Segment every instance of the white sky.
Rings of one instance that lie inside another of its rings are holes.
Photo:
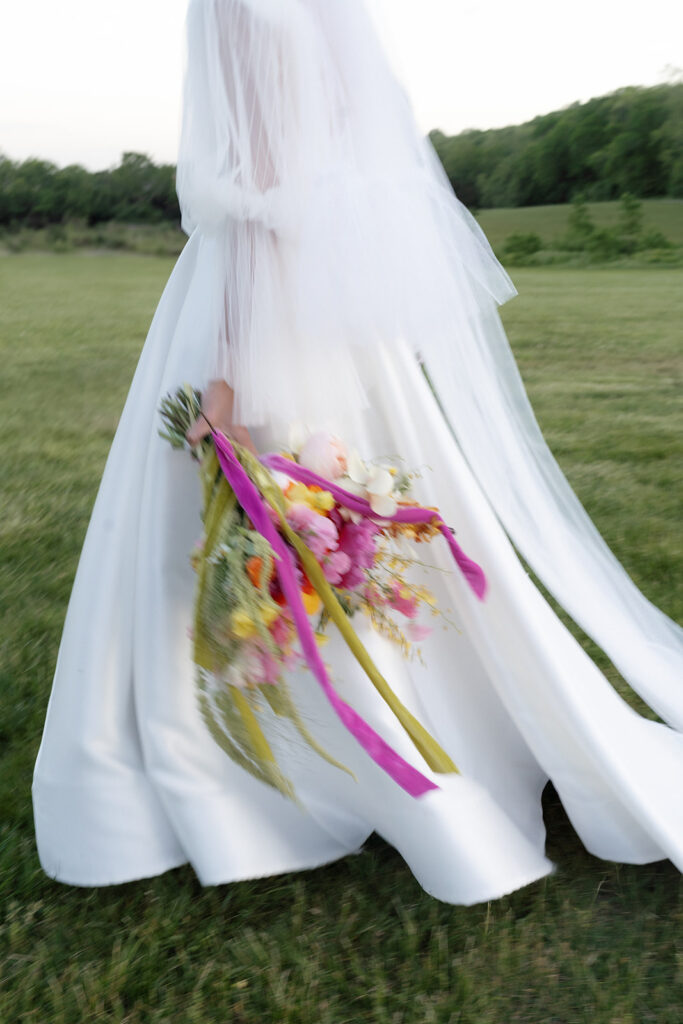
[[[521,122],[542,113],[631,84],[653,84],[666,80],[669,70],[683,66],[683,4],[678,0],[571,0],[562,4],[540,0],[369,0],[386,34],[391,55],[412,98],[418,120],[425,131],[437,126],[452,134],[466,127],[486,128]],[[114,165],[126,149],[146,153],[158,161],[175,162],[179,126],[184,16],[187,0],[22,0],[3,0],[0,9],[0,151],[17,160],[34,154],[62,164],[79,162],[93,169]]]

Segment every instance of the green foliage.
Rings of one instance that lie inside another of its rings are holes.
[[[539,235],[535,233],[515,232],[507,237],[502,248],[502,259],[509,264],[519,266],[566,262],[569,254],[588,263],[601,263],[645,253],[651,249],[671,256],[674,246],[660,230],[649,228],[645,231],[643,203],[630,193],[624,193],[619,203],[616,224],[596,226],[590,206],[582,194],[577,194],[570,205],[564,232],[552,240],[549,251]],[[679,249],[678,256],[683,255]]]
[[[91,226],[81,219],[74,218],[63,222],[49,225],[43,228],[16,227],[12,229],[0,227],[0,251],[21,252],[28,250],[42,250],[56,252],[67,252],[82,248],[114,250],[122,250],[135,253],[159,256],[179,256],[187,239],[179,227],[169,223],[156,225],[148,224],[126,224],[116,221],[103,222]]]
[[[595,230],[587,240],[585,250],[594,262],[605,262],[614,259],[626,250],[622,246],[621,240],[615,232],[606,228]]]
[[[660,196],[683,196],[683,82],[652,87],[630,87],[535,118],[520,126],[484,131],[468,130],[451,138],[436,130],[430,137],[457,194],[467,205],[478,208],[566,203],[579,193],[594,201],[613,199],[627,192],[639,197]]]
[[[513,260],[522,259],[530,256],[541,250],[543,246],[542,240],[539,235],[534,232],[515,232],[506,239],[504,247],[504,254],[508,259]]]
[[[619,226],[621,236],[637,238],[642,231],[643,219],[642,203],[634,196],[630,193],[626,192],[621,196]]]
[[[643,232],[641,236],[641,247],[643,251],[650,250],[670,250],[674,248],[673,243],[659,230],[652,229]]]
[[[583,194],[577,194],[571,204],[565,240],[568,248],[574,248],[581,249],[587,246],[595,232],[595,227],[590,214]]]
[[[634,252],[642,243],[643,220],[642,203],[628,191],[621,196],[619,223],[617,227],[617,235],[621,244],[621,251],[628,252]]]
[[[3,565],[0,689],[0,1021],[9,1024],[266,1024],[523,1024],[680,1024],[680,937],[683,924],[680,877],[669,862],[624,867],[595,859],[582,848],[553,791],[546,792],[545,813],[554,875],[494,903],[468,908],[439,904],[422,891],[399,855],[375,836],[359,854],[313,871],[201,889],[189,867],[127,885],[92,891],[56,884],[42,874],[35,852],[29,788],[68,596],[98,481],[147,327],[173,261],[119,253],[87,254],[78,251],[59,257],[34,251],[4,262],[0,325],[3,366],[0,547]],[[501,310],[541,426],[584,504],[636,583],[671,616],[682,618],[680,515],[680,324],[683,317],[682,271],[610,269],[519,271],[514,276],[521,295]],[[39,410],[49,423],[40,450],[26,418]],[[616,673],[585,636],[585,646],[617,683]]]
[[[144,224],[179,224],[180,216],[175,187],[175,168],[170,165],[157,166],[146,156],[130,152],[124,154],[118,167],[93,173],[76,164],[61,169],[49,162],[35,159],[15,162],[0,154],[0,226],[16,229],[20,227],[41,228],[75,219],[94,225],[110,221]]]

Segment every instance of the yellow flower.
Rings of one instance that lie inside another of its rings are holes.
[[[305,504],[315,511],[323,512],[331,510],[335,505],[335,499],[329,491],[310,488],[302,483],[294,483],[287,488],[286,495],[288,502]]]
[[[332,494],[328,491],[323,490],[313,494],[314,508],[318,511],[328,511],[335,507],[335,500]]]
[[[419,600],[423,601],[431,607],[435,607],[437,604],[436,596],[428,589],[424,587],[417,587],[415,590],[415,594]]]
[[[243,639],[246,639],[256,634],[257,630],[256,624],[247,613],[241,610],[237,610],[232,614],[231,621],[232,632],[237,636]]]
[[[281,612],[280,608],[276,605],[262,605],[260,608],[260,615],[262,620],[266,627],[268,627],[280,616]]]
[[[312,615],[318,612],[322,605],[319,595],[315,591],[307,593],[308,592],[302,591],[302,598],[307,615]]]

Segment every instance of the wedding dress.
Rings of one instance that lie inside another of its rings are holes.
[[[46,873],[69,884],[95,886],[148,877],[189,861],[205,886],[312,867],[356,851],[374,830],[398,849],[423,887],[442,900],[465,904],[492,899],[548,874],[540,794],[550,778],[586,848],[601,858],[636,863],[668,858],[683,870],[683,662],[680,630],[640,594],[592,526],[542,440],[500,323],[496,307],[516,292],[478,227],[454,196],[430,145],[421,139],[361,0],[191,0],[188,15],[188,55],[178,187],[187,241],[158,305],[115,436],[88,529],[66,618],[33,788],[38,853]],[[201,387],[211,377],[226,378],[237,391],[237,421],[249,426],[261,452],[279,448],[293,419],[333,429],[368,457],[397,454],[424,473],[415,490],[422,503],[438,505],[466,551],[487,573],[489,593],[479,602],[434,543],[429,583],[456,626],[437,631],[423,644],[424,664],[409,661],[368,626],[361,636],[394,690],[459,765],[461,775],[433,775],[334,632],[325,653],[337,690],[397,751],[439,786],[419,799],[409,796],[376,765],[342,726],[308,671],[291,671],[290,682],[300,708],[327,751],[354,770],[356,781],[293,743],[278,752],[299,796],[298,806],[245,773],[214,744],[198,711],[189,630],[195,578],[187,556],[201,529],[197,465],[158,437],[160,398],[186,381]],[[560,621],[526,573],[512,542],[549,589],[665,721],[649,721],[632,711]]]

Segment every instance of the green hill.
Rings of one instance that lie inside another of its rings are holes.
[[[545,244],[550,246],[555,239],[567,230],[571,204],[557,204],[532,207],[484,209],[478,212],[477,218],[495,250],[501,249],[507,237],[514,232],[524,233],[531,232],[538,234]],[[660,230],[675,245],[683,245],[683,199],[664,199],[642,200],[643,223],[645,230]],[[599,227],[615,227],[618,220],[620,204],[616,201],[587,203],[593,221]]]

